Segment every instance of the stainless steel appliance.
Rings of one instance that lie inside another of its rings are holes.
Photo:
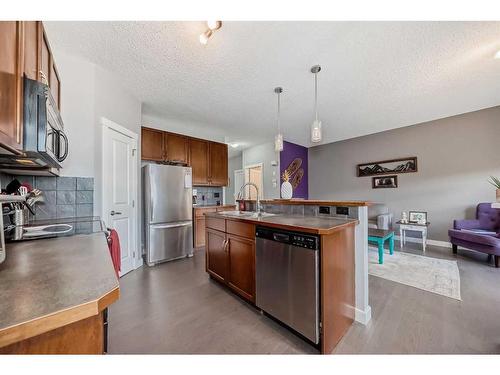
[[[147,264],[151,266],[157,263],[193,255],[192,193],[192,172],[190,167],[186,167],[154,164],[146,164],[142,169],[143,191],[145,255]]]
[[[319,237],[308,234],[257,227],[256,232],[256,306],[279,320],[315,344],[319,344],[319,252],[320,246]]]
[[[3,170],[7,170],[12,173],[19,171],[19,175],[24,171],[38,170],[38,172],[49,172],[46,174],[58,174],[58,169],[61,168],[61,162],[65,160],[68,154],[69,149],[68,140],[64,132],[64,126],[59,112],[57,106],[48,86],[43,83],[24,77],[23,132],[23,146],[22,155],[1,155],[0,160],[0,166]]]

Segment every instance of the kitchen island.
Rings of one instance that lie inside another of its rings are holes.
[[[109,253],[104,232],[85,235],[9,243],[6,261],[0,265],[0,354],[101,354],[106,351],[107,333],[107,307],[119,298],[119,285]]]
[[[259,308],[259,290],[256,286],[259,269],[255,269],[259,262],[256,258],[259,248],[256,239],[256,229],[271,229],[289,233],[299,239],[310,236],[310,241],[317,241],[317,249],[319,253],[319,260],[310,264],[317,264],[317,280],[316,287],[303,292],[304,298],[310,299],[312,293],[317,293],[318,309],[316,318],[319,330],[317,341],[309,340],[323,353],[330,353],[351,325],[355,315],[355,227],[359,223],[357,219],[326,217],[309,217],[287,214],[276,214],[257,217],[249,213],[228,212],[206,213],[206,270],[213,279],[227,286],[238,295]],[[313,313],[304,319],[314,319]],[[297,293],[300,286],[296,283]],[[276,299],[280,299],[280,295],[275,295]],[[299,329],[292,328],[301,333]]]

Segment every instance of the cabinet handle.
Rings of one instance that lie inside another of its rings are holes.
[[[227,240],[224,240],[223,245],[223,250],[224,252],[228,252],[228,249],[229,239],[225,239]]]

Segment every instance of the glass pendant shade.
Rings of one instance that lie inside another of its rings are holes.
[[[273,90],[277,95],[277,128],[278,132],[275,137],[275,152],[279,152],[283,151],[283,135],[281,131],[280,120],[280,96],[283,91],[282,87],[277,87]]]
[[[314,74],[315,88],[315,119],[311,125],[311,143],[317,143],[321,142],[322,138],[322,124],[318,117],[318,92],[317,75],[321,70],[321,65],[316,65],[311,68],[311,72]]]
[[[313,143],[317,143],[321,142],[322,138],[322,133],[321,122],[322,121],[316,120],[312,123],[311,128],[311,142]]]
[[[278,133],[275,137],[275,150],[276,152],[280,152],[283,151],[283,135],[280,133]]]

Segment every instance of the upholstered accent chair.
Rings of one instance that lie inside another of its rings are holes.
[[[379,203],[372,204],[368,208],[368,228],[375,229],[388,230],[392,229],[393,223],[393,214],[389,212],[389,210],[387,206],[383,204]]]
[[[453,229],[449,229],[449,237],[452,244],[453,252],[456,255],[458,246],[488,254],[488,262],[493,255],[495,259],[495,266],[500,268],[500,209],[491,208],[491,203],[479,203],[476,209],[476,219],[470,220],[454,220]],[[480,234],[469,231],[478,229],[497,233],[495,234]]]

